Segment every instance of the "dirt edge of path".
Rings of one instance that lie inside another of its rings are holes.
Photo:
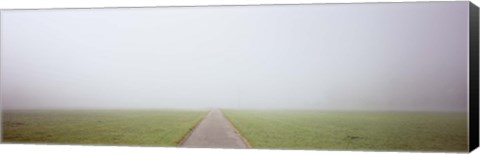
[[[182,147],[183,145],[186,141],[191,135],[193,132],[206,117],[211,111],[210,109],[209,111],[204,114],[202,118],[198,121],[196,123],[194,126],[194,127],[191,128],[189,132],[185,135],[184,136],[177,145],[177,147]]]
[[[237,135],[238,133],[238,135],[245,144],[247,147],[248,148],[252,148],[251,144],[248,141],[245,137],[243,137],[239,130],[234,126],[230,119],[226,116],[225,115],[223,111],[221,110],[223,109],[218,109],[221,111],[222,115],[226,120],[227,118],[227,120],[229,124],[234,130]]]

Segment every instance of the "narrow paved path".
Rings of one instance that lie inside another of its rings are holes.
[[[208,113],[204,119],[200,122],[192,132],[188,138],[183,142],[181,146],[185,147],[189,147],[216,148],[246,148],[248,147],[242,139],[242,138],[236,131],[220,110],[214,109]]]

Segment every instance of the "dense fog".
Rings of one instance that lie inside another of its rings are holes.
[[[468,2],[433,2],[429,3],[386,3],[258,6],[174,7],[97,9],[8,10],[1,13],[1,89],[3,109],[44,109],[167,108],[256,108],[346,110],[400,110],[467,111],[468,81]]]

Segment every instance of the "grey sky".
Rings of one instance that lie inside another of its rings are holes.
[[[296,108],[384,110],[454,110],[467,111],[468,2],[440,2],[436,3],[395,3],[259,6],[185,7],[57,10],[21,10],[3,11],[1,16],[1,79],[2,104],[4,109],[25,108],[137,108],[190,107],[267,108]]]

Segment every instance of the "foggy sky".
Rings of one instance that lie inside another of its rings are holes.
[[[17,10],[1,11],[1,89],[3,109],[95,108],[175,108],[179,107],[262,108],[294,108],[352,110],[448,110],[467,111],[468,43],[468,2],[434,2],[428,3],[390,3],[259,6],[176,7],[56,10]]]

